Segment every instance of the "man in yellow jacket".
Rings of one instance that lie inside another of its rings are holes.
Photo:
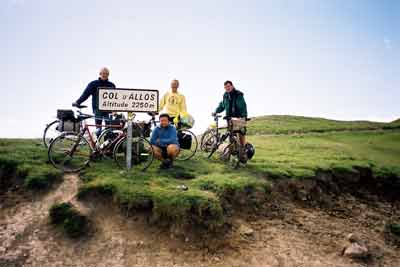
[[[170,117],[170,121],[173,122],[174,118],[179,116],[180,114],[185,113],[187,112],[185,96],[182,94],[178,92],[179,85],[179,81],[175,79],[171,81],[171,89],[169,92],[165,93],[163,97],[161,98],[159,107],[160,111],[164,109],[165,107],[165,113],[167,113]]]

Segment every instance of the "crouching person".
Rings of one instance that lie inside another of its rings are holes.
[[[173,164],[173,160],[178,156],[180,150],[178,141],[176,128],[170,124],[169,120],[170,118],[168,114],[161,114],[159,117],[160,125],[155,128],[152,132],[150,142],[153,147],[155,157],[161,161],[162,161],[160,168],[165,169],[171,168]]]

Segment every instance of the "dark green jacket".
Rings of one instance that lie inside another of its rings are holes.
[[[244,99],[243,93],[238,90],[234,89],[231,93],[224,92],[223,98],[215,112],[219,113],[225,110],[226,112],[226,116],[229,117],[234,117],[247,118],[247,107],[246,103]],[[231,103],[233,103],[232,107]]]

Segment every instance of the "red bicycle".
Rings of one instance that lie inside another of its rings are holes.
[[[102,133],[103,137],[99,135],[99,139],[104,137],[105,141],[100,144],[96,143],[90,130],[90,127],[98,127],[99,125],[86,123],[86,120],[94,117],[94,115],[84,114],[79,109],[77,120],[82,123],[82,127],[78,133],[72,132],[64,132],[53,140],[50,145],[48,151],[49,160],[53,166],[65,172],[76,172],[81,170],[87,166],[91,160],[107,157],[112,157],[118,165],[123,168],[126,166],[127,136],[125,127],[122,131],[119,126],[107,125],[108,129]],[[151,128],[151,122],[154,121],[154,115],[150,122],[143,124],[135,122],[133,125],[134,135],[132,141],[132,149],[131,166],[136,169],[145,170],[150,166],[154,158],[152,145],[145,137],[146,129],[143,125]],[[81,109],[85,106],[77,106]]]

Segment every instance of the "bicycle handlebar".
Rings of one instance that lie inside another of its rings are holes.
[[[76,103],[72,103],[72,106],[77,108],[80,109],[87,108],[87,106],[83,105],[79,105]]]
[[[225,120],[232,120],[230,119],[235,118],[233,117],[226,116],[222,118]],[[247,121],[250,121],[252,119],[250,118],[243,118]]]

